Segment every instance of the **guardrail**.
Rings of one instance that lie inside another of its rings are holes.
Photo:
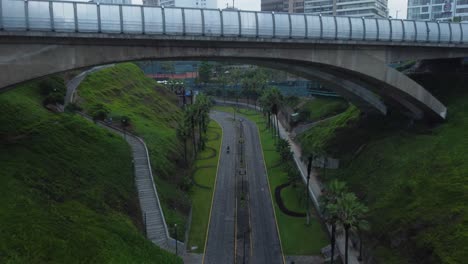
[[[11,31],[43,31],[128,34],[145,34],[206,36],[229,37],[330,40],[344,40],[367,41],[462,44],[468,43],[468,24],[459,23],[421,21],[393,19],[332,16],[315,15],[211,9],[181,8],[154,6],[102,4],[96,3],[60,1],[35,0],[0,0],[0,29]]]

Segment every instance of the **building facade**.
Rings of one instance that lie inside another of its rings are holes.
[[[132,0],[92,0],[91,2],[95,3],[110,4],[128,4],[128,5],[132,4]]]
[[[377,17],[384,18],[388,17],[388,0],[304,0],[304,12],[307,13],[319,14],[328,15],[349,16],[368,17]]]
[[[297,13],[303,13],[304,11],[304,0],[261,0],[261,10],[264,11],[282,12]]]
[[[217,8],[217,0],[159,0],[161,6],[170,7],[182,7],[201,8]]]
[[[468,0],[408,0],[408,19],[421,20],[444,21],[468,21]]]

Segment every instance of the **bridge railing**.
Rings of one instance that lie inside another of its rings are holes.
[[[36,0],[0,0],[0,29],[8,31],[16,30],[99,33],[132,34],[147,34],[208,36],[227,37],[303,39],[320,40],[340,40],[398,42],[441,43],[468,44],[468,24],[462,23],[435,22],[392,19],[385,19],[316,15],[210,9],[181,8],[132,5],[121,5],[80,2]]]

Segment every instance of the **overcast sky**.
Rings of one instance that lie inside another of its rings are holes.
[[[388,0],[389,14],[391,16],[396,19],[396,14],[398,10],[398,18],[406,18],[407,10],[407,0]],[[260,4],[261,0],[234,0],[235,2],[235,7],[239,8],[243,10],[252,10],[259,11],[260,9]],[[226,3],[229,3],[229,6],[232,6],[232,0],[218,0],[218,8],[222,8],[226,7]]]

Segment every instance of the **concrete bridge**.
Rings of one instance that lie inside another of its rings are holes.
[[[393,61],[461,57],[468,56],[468,24],[326,16],[242,11],[228,11],[204,9],[152,7],[148,6],[99,4],[78,2],[0,0],[0,91],[22,82],[69,70],[118,62],[142,60],[227,60],[255,64],[288,71],[306,78],[318,79],[365,111],[385,114],[391,109],[397,109],[417,119],[445,119],[447,112],[446,107],[417,83],[387,65]]]

